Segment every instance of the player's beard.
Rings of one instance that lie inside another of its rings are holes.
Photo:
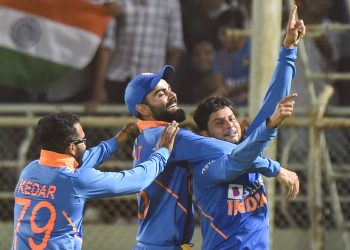
[[[164,108],[161,108],[150,105],[148,105],[153,115],[154,119],[158,120],[159,121],[171,122],[174,120],[179,123],[183,122],[186,118],[186,115],[184,110],[180,108],[174,111],[170,111]]]

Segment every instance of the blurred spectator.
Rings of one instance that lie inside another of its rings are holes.
[[[117,20],[117,24],[114,28],[109,30],[103,45],[105,49],[102,52],[99,72],[100,75],[95,82],[93,90],[93,96],[88,105],[91,108],[106,101],[120,103],[124,103],[124,90],[129,80],[136,75],[145,72],[155,72],[165,64],[169,64],[176,67],[180,59],[181,53],[184,49],[183,36],[180,5],[178,0],[115,0],[116,5],[119,7],[121,14]]]
[[[97,49],[94,57],[92,61],[88,66],[83,69],[79,71],[75,71],[67,75],[51,88],[47,91],[46,101],[56,103],[79,103],[86,102],[91,99],[92,96],[91,89],[94,85],[95,81],[101,77],[100,68],[104,66],[102,65],[106,59],[103,57],[110,52],[106,50],[105,46],[100,45]],[[116,18],[120,17],[121,13],[120,9],[115,3],[108,0],[83,0],[94,4],[103,6],[104,10],[107,14],[112,16]],[[108,23],[105,30],[103,40],[102,38],[101,44],[110,43],[110,30],[115,27],[115,19],[111,18]],[[69,89],[69,91],[65,90]]]
[[[182,0],[181,4],[183,16],[184,38],[187,50],[192,50],[194,46],[199,39],[205,38],[216,45],[215,24],[215,20],[221,13],[230,8],[231,2],[223,0]]]
[[[226,94],[226,89],[223,75],[213,71],[214,48],[211,42],[207,40],[201,40],[195,44],[193,50],[190,54],[190,57],[184,65],[179,69],[178,78],[175,83],[176,91],[179,100],[184,103],[197,103],[208,97],[216,95],[222,95]]]
[[[220,47],[215,51],[214,64],[214,71],[223,74],[225,77],[225,82],[229,92],[227,95],[236,105],[246,105],[248,96],[248,84],[250,60],[251,48],[249,39],[245,37],[229,34],[230,30],[244,30],[245,17],[243,13],[240,9],[229,9],[221,14],[217,19],[216,22],[217,35]]]

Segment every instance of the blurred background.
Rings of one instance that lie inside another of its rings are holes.
[[[308,0],[79,0],[0,0],[0,145],[0,249],[10,249],[13,230],[13,191],[22,168],[30,161],[39,157],[34,131],[38,118],[49,112],[64,111],[80,113],[89,146],[93,146],[102,140],[112,137],[127,122],[132,120],[123,103],[124,88],[132,77],[143,72],[157,72],[165,63],[176,67],[177,76],[172,85],[188,115],[185,126],[193,127],[191,114],[197,103],[211,95],[224,95],[233,100],[241,117],[250,119],[256,114],[270,80],[292,6],[297,5],[299,18],[303,19],[307,27],[307,34],[298,47],[297,73],[292,87],[299,95],[296,101],[296,113],[279,129],[277,141],[268,149],[268,154],[282,163],[283,167],[296,171],[301,182],[301,192],[295,201],[287,201],[285,188],[267,179],[272,245],[271,249],[350,249],[350,62],[350,1]],[[136,195],[89,201],[84,212],[84,249],[131,249],[134,243],[137,225],[137,212]],[[131,148],[125,147],[100,168],[110,171],[118,171],[132,167]],[[195,249],[200,249],[201,237],[198,223],[193,241]]]

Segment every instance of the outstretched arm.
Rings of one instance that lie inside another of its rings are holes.
[[[98,198],[129,194],[137,192],[145,188],[153,182],[153,181],[164,168],[170,155],[176,135],[179,129],[177,123],[173,122],[166,127],[158,143],[159,148],[153,153],[150,156],[146,161],[138,164],[132,169],[119,172],[102,172],[93,168],[87,168],[79,170],[78,177],[74,185],[76,186],[77,192],[87,198]]]
[[[275,69],[268,89],[263,101],[263,103],[257,115],[254,119],[251,124],[248,128],[246,136],[249,136],[252,132],[256,128],[273,113],[277,104],[283,97],[287,96],[290,92],[292,80],[295,74],[295,63],[297,50],[295,46],[297,45],[299,41],[305,34],[306,29],[303,20],[296,20],[297,7],[295,6],[292,10],[290,14],[287,29],[286,36],[284,40],[283,45],[280,51],[278,62]]]
[[[262,124],[256,129],[242,142],[231,152],[230,157],[234,161],[239,163],[240,162],[246,164],[250,161],[254,161],[255,157],[259,155],[263,148],[265,147],[269,140],[265,140],[260,135],[267,135],[267,133],[270,133],[270,139],[274,138],[277,132],[272,130],[283,124],[282,123],[285,119],[291,116],[294,108],[294,99],[298,94],[294,93],[285,97],[278,103],[277,107],[275,106],[273,114]]]

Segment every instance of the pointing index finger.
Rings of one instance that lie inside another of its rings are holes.
[[[292,10],[289,17],[288,25],[295,25],[293,24],[297,21],[296,20],[297,6],[295,5]]]

